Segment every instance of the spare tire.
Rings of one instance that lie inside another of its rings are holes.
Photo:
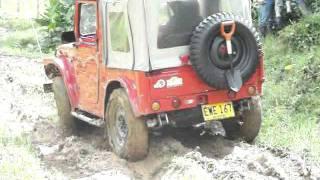
[[[234,70],[239,70],[243,82],[247,81],[255,71],[259,62],[259,53],[260,49],[259,36],[252,23],[239,16],[234,15],[230,13],[218,13],[208,17],[199,24],[194,31],[191,39],[190,54],[190,60],[199,77],[209,85],[217,89],[226,89],[229,87],[226,77],[226,72],[230,70],[233,66]],[[227,21],[234,21],[236,25],[236,30],[231,40],[233,48],[233,52],[232,57],[229,57],[226,47],[226,41],[222,36],[220,30],[222,22],[226,22]]]

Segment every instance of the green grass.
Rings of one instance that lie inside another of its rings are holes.
[[[32,24],[30,20],[26,19],[20,19],[16,18],[8,19],[4,18],[0,18],[0,27],[1,27],[13,30],[25,30],[30,29],[32,28]]]
[[[0,27],[6,29],[6,32],[0,36],[0,52],[4,54],[14,55],[27,57],[32,58],[37,58],[41,57],[41,54],[37,43],[36,34],[34,30],[32,28],[32,24],[30,20],[20,19],[2,19],[0,16]],[[39,35],[40,37],[41,39],[41,35]]]
[[[275,37],[269,37],[264,41],[265,59],[266,81],[264,85],[264,96],[263,101],[264,123],[258,141],[259,143],[278,147],[285,147],[290,149],[299,153],[307,152],[316,159],[320,159],[320,127],[318,123],[320,116],[320,101],[318,97],[320,96],[320,81],[317,75],[312,74],[311,79],[308,79],[310,73],[305,70],[312,68],[320,68],[320,47],[316,47],[314,51],[296,52],[285,46]]]

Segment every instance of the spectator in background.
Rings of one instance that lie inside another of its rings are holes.
[[[259,11],[259,30],[262,35],[263,36],[265,37],[267,33],[268,26],[270,17],[271,17],[273,12],[274,12],[274,0],[258,0],[256,1],[260,4]]]
[[[275,8],[274,6],[275,14],[275,22],[278,30],[282,28],[282,16],[281,12],[285,9],[287,14],[293,13],[297,13],[293,11],[291,5],[292,7],[292,2],[296,2],[296,3],[299,8],[299,9],[303,16],[311,15],[309,14],[311,13],[310,11],[307,7],[304,0],[275,0]]]
[[[275,14],[275,22],[278,28],[282,27],[281,26],[282,21],[282,17],[281,12],[284,7],[284,1],[282,0],[275,0],[275,8],[274,6]],[[286,0],[286,3],[291,1]],[[291,9],[290,10],[291,12]]]

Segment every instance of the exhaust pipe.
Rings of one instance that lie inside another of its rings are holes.
[[[169,118],[168,117],[166,113],[162,113],[157,115],[157,118],[148,119],[146,122],[147,127],[153,129],[159,129],[165,126],[170,124]]]

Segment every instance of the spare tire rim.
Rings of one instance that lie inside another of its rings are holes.
[[[126,115],[122,107],[118,107],[116,113],[116,120],[114,128],[115,128],[115,139],[117,143],[119,146],[123,146],[125,144],[128,134],[128,127],[126,117]]]
[[[232,44],[233,52],[231,58],[229,56],[227,51],[226,42],[226,40],[219,36],[213,39],[209,50],[210,52],[210,61],[219,68],[222,69],[230,69],[232,63],[234,67],[238,65],[241,61],[242,57],[245,52],[243,48],[246,46],[244,45],[242,40],[234,36],[232,39]]]

